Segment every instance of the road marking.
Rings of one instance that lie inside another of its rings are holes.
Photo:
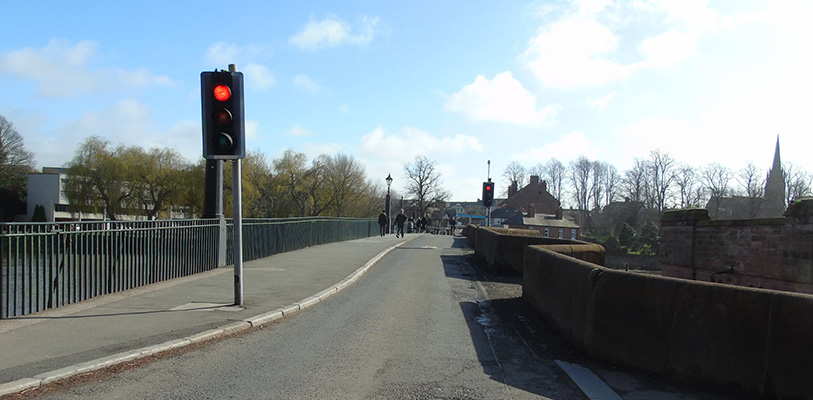
[[[554,360],[568,375],[574,382],[590,400],[624,400],[590,370],[582,366],[561,361]]]
[[[245,308],[231,304],[213,303],[197,302],[193,302],[178,306],[170,309],[170,311],[221,311],[238,312],[243,310]]]

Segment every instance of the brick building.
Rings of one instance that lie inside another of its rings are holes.
[[[541,232],[544,237],[553,237],[577,239],[581,237],[580,226],[574,222],[563,217],[563,210],[559,201],[547,191],[547,183],[536,175],[531,175],[529,184],[519,190],[515,180],[508,190],[508,197],[499,204],[499,208],[493,212],[498,214],[498,210],[512,210],[511,216],[502,221],[502,225],[510,228],[521,229],[533,229]]]

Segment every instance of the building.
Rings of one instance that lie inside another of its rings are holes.
[[[492,212],[493,225],[519,229],[531,229],[540,231],[544,237],[556,237],[577,239],[581,237],[581,227],[575,222],[563,217],[563,210],[559,201],[547,191],[547,183],[536,175],[531,175],[529,184],[519,190],[516,181],[508,188],[508,198],[499,203],[498,208]]]
[[[529,229],[539,231],[543,237],[565,238],[577,240],[581,238],[580,226],[572,221],[562,218],[561,215],[541,214],[535,213],[532,208],[526,213],[519,213],[508,219],[502,222],[503,226],[514,229]]]
[[[71,220],[79,220],[82,216],[70,212],[68,199],[65,190],[67,179],[66,168],[43,167],[42,173],[33,173],[28,175],[27,186],[27,208],[26,221],[31,221],[37,206],[43,207],[45,215],[45,222],[53,222]]]
[[[508,198],[498,205],[498,208],[508,209],[525,210],[533,208],[539,213],[545,214],[560,215],[562,210],[560,202],[552,195],[547,190],[547,184],[545,180],[540,180],[538,175],[531,175],[529,184],[518,190],[516,181],[508,188]]]
[[[782,217],[786,207],[785,201],[786,195],[784,172],[781,165],[779,139],[777,135],[774,159],[772,166],[767,175],[764,191],[764,197],[749,197],[743,196],[721,197],[713,197],[707,202],[706,207],[711,218],[715,220],[731,220],[777,218]]]

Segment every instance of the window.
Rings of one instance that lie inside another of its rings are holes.
[[[571,229],[571,239],[576,239],[576,229]]]
[[[549,237],[549,228],[545,228],[544,231],[544,237]]]
[[[562,232],[564,232],[562,228],[561,229],[560,227],[559,232],[558,238],[564,238],[564,233]]]

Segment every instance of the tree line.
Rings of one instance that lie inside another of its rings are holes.
[[[527,175],[536,175],[547,182],[549,192],[560,201],[563,207],[579,210],[588,229],[593,215],[600,213],[603,208],[615,201],[639,202],[648,210],[661,214],[666,210],[694,207],[704,207],[711,197],[723,197],[740,196],[755,198],[763,197],[768,173],[749,162],[741,169],[736,171],[715,162],[702,167],[694,167],[676,160],[666,152],[657,149],[652,151],[647,159],[636,158],[631,168],[622,172],[608,163],[581,156],[567,164],[553,158],[543,163],[527,168],[517,162],[510,163],[502,175],[508,182],[517,181],[519,187],[523,186]],[[813,175],[792,163],[782,163],[783,175],[786,191],[786,205],[798,198],[813,194]],[[593,226],[594,230],[601,231],[605,227]]]
[[[171,210],[183,211],[186,215],[201,216],[203,209],[206,161],[202,158],[196,163],[187,162],[176,150],[164,148],[143,149],[137,146],[114,145],[109,141],[99,137],[91,137],[79,146],[73,159],[67,163],[66,193],[72,210],[104,213],[106,218],[117,220],[123,214],[142,215],[149,219],[167,217]],[[380,207],[380,186],[368,180],[363,166],[351,156],[340,154],[333,156],[321,155],[309,163],[305,154],[287,149],[282,156],[269,162],[262,152],[250,151],[242,161],[242,185],[243,217],[251,218],[314,216],[369,217]],[[224,179],[224,199],[231,198],[232,184],[231,179]],[[232,216],[232,204],[227,199],[224,203],[224,215]],[[230,178],[232,163],[226,162],[224,176]]]
[[[144,216],[149,219],[166,218],[171,210],[182,210],[187,215],[199,217],[203,212],[204,186],[206,161],[202,159],[195,163],[186,162],[175,150],[163,148],[143,149],[137,146],[114,145],[109,141],[99,137],[91,137],[79,146],[74,157],[67,165],[66,193],[72,210],[103,213],[107,219],[116,220],[123,214]],[[250,150],[242,161],[242,190],[243,218],[256,218],[318,216],[357,217],[375,217],[383,207],[384,191],[382,187],[384,180],[368,179],[364,166],[351,156],[339,154],[333,156],[321,155],[310,161],[305,154],[289,149],[280,157],[267,163],[265,154]],[[407,182],[407,205],[414,214],[422,214],[446,201],[449,196],[443,189],[435,162],[419,155],[415,161],[404,166]],[[232,179],[224,179],[224,200],[232,197]],[[232,202],[224,201],[224,214],[228,217],[233,215]],[[224,176],[231,176],[232,163],[226,162]]]

